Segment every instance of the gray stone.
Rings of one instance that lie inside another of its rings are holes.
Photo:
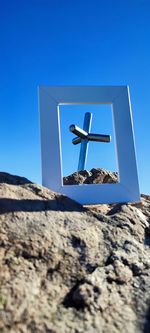
[[[146,333],[150,332],[150,229],[149,225],[150,215],[150,197],[142,194],[141,203],[104,205],[99,205],[83,207],[70,199],[31,182],[26,179],[0,172],[0,332],[5,333],[84,333],[127,333],[141,332]],[[99,170],[92,173],[98,177]],[[88,171],[87,176],[91,177]]]

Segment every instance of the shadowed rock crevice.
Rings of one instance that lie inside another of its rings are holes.
[[[150,226],[149,226],[145,228],[145,245],[146,245],[150,246]]]
[[[86,248],[86,244],[83,239],[82,241],[80,238],[73,235],[72,234],[71,240],[72,246],[75,248],[79,249],[81,251]]]
[[[101,293],[101,289],[97,286],[95,286],[87,280],[83,280],[85,279],[76,282],[76,283],[66,295],[64,299],[63,304],[66,308],[75,308],[76,310],[83,311],[87,308],[90,310],[94,303],[99,297]]]
[[[143,333],[149,333],[150,331],[150,305],[149,305],[146,315],[145,319],[145,323]]]
[[[85,211],[85,209],[81,206],[70,199],[62,196],[59,199],[59,200],[54,199],[48,200],[43,200],[37,199],[39,200],[33,199],[35,200],[29,199],[18,199],[20,200],[4,198],[0,199],[0,214],[10,213],[15,212],[39,212],[44,211],[44,212],[53,210],[56,211]],[[62,197],[62,200],[61,202],[61,198]]]
[[[83,284],[84,284],[84,280],[80,280],[82,281],[77,281],[76,283],[66,295],[64,299],[63,304],[66,308],[68,308],[72,307],[78,310],[84,309],[86,305],[84,301],[84,299],[76,297],[76,294],[79,287],[80,286]]]

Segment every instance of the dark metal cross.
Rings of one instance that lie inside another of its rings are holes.
[[[92,113],[88,112],[86,113],[85,114],[83,128],[84,129],[82,129],[75,125],[71,125],[69,128],[69,130],[73,133],[77,135],[72,141],[73,144],[75,145],[81,143],[80,154],[79,156],[78,171],[86,169],[85,168],[85,167],[87,159],[88,149],[88,145],[89,141],[101,142],[105,142],[107,143],[111,141],[111,136],[109,135],[96,134],[90,133],[92,120]]]

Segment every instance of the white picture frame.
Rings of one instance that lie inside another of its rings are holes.
[[[131,106],[129,92],[129,88],[126,86],[39,86],[39,105],[40,117],[41,139],[42,174],[42,185],[54,191],[61,193],[82,204],[93,204],[108,203],[127,202],[140,201],[140,196],[137,169],[135,148]],[[63,185],[62,162],[61,137],[60,128],[60,119],[59,114],[61,105],[71,105],[73,104],[112,104],[113,112],[113,119],[115,143],[116,152],[118,165],[119,177],[118,183],[106,184],[95,184],[73,185]]]

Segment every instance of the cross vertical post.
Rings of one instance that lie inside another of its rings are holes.
[[[87,159],[88,147],[88,139],[81,139],[81,145],[79,159],[78,167],[78,171],[84,170],[85,168],[86,163]],[[86,112],[85,115],[84,119],[83,130],[87,132],[88,133],[90,132],[92,121],[92,113],[88,112]]]

